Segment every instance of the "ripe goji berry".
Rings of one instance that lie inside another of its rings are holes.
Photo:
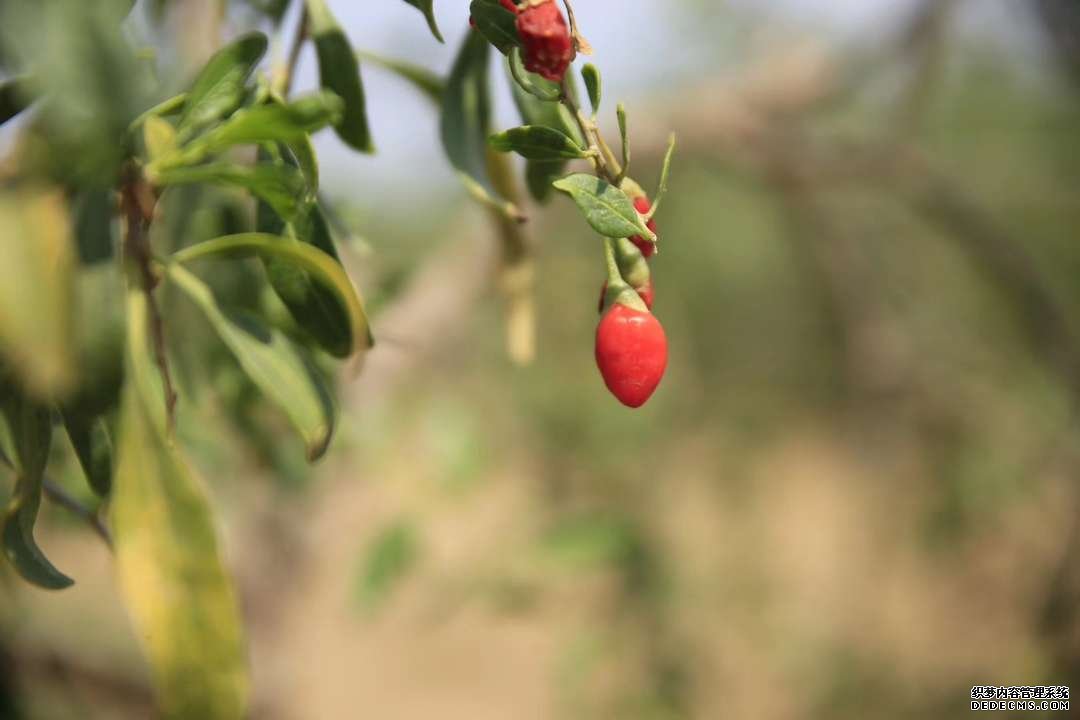
[[[640,236],[632,236],[630,239],[639,249],[646,258],[651,257],[655,252],[655,244]],[[651,209],[651,201],[646,197],[638,197],[634,199],[634,206],[637,211],[642,214],[648,213]],[[650,218],[646,223],[646,227],[655,234],[657,230],[656,224],[654,219]]]
[[[666,335],[658,319],[648,311],[638,310],[616,301],[603,316],[597,328],[595,351],[596,362],[606,386],[619,401],[630,408],[641,407],[651,396],[660,382],[666,369],[668,356]]]
[[[538,5],[531,5],[519,13],[516,24],[519,37],[524,47],[523,58],[526,69],[552,81],[560,82],[574,57],[575,51],[569,28],[555,0],[549,0]]]

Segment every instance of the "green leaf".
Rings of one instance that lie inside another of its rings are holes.
[[[669,137],[668,147],[663,162],[659,186],[653,201],[648,215],[650,218],[655,214],[667,191],[671,163],[676,146],[676,136],[673,132]]]
[[[373,53],[365,51],[358,51],[357,54],[359,58],[373,62],[393,72],[411,83],[435,103],[440,103],[446,86],[446,81],[441,77],[427,68],[407,62],[389,58]]]
[[[35,100],[30,85],[30,81],[28,77],[16,77],[0,82],[0,126],[24,110]]]
[[[301,353],[279,330],[269,328],[258,318],[222,310],[207,285],[179,265],[173,264],[167,267],[167,276],[200,307],[223,341],[233,353],[240,365],[259,389],[285,412],[305,442],[308,460],[313,462],[323,456],[332,437],[335,421],[335,409],[328,390]]]
[[[161,170],[152,175],[155,182],[162,186],[198,183],[207,183],[244,188],[268,203],[281,217],[291,219],[300,211],[309,194],[307,184],[301,172],[292,166],[260,164],[254,167],[219,162],[199,166],[169,168]]]
[[[34,402],[18,391],[5,398],[4,411],[12,437],[18,472],[14,492],[0,519],[0,538],[5,556],[23,579],[44,589],[57,590],[69,587],[74,582],[54,567],[38,547],[33,536],[33,531],[41,501],[43,477],[51,444],[52,434],[51,412],[47,406]]]
[[[71,389],[76,373],[71,342],[74,309],[73,292],[74,244],[72,240],[68,209],[60,192],[39,187],[21,186],[6,191],[0,189],[0,353],[8,362],[31,394],[41,398],[58,396]]]
[[[340,121],[344,113],[344,103],[337,95],[327,91],[319,91],[286,104],[270,103],[251,107],[237,112],[225,122],[204,134],[185,149],[185,155],[198,153],[195,163],[207,156],[236,145],[270,142],[292,143],[322,128]]]
[[[521,44],[516,27],[516,18],[514,14],[497,2],[491,2],[487,0],[472,0],[470,7],[471,16],[481,36],[505,55],[514,47]]]
[[[273,258],[264,258],[263,263],[272,287],[298,325],[322,348],[336,357],[347,357],[355,350],[348,314],[332,291],[312,280],[305,271],[288,262]],[[256,231],[280,236],[279,242],[305,243],[314,246],[340,263],[334,242],[320,206],[316,202],[309,203],[305,212],[286,223],[265,203],[259,202],[256,214]],[[289,158],[275,157],[277,149],[272,147],[262,147],[259,152],[260,160],[266,162],[287,163]]]
[[[268,44],[266,36],[258,32],[243,35],[213,55],[196,78],[188,94],[178,129],[183,136],[232,113],[241,105],[246,92],[245,87],[247,80],[266,52]]]
[[[279,260],[306,272],[314,281],[331,291],[336,300],[347,314],[353,352],[371,347],[373,343],[363,303],[341,265],[326,253],[306,243],[288,241],[280,236],[263,233],[247,233],[218,238],[184,248],[172,256],[175,261],[185,263],[205,258],[218,257],[244,257],[257,256],[264,259]]]
[[[440,133],[444,149],[450,162],[473,197],[500,210],[510,217],[521,217],[513,204],[499,198],[490,181],[487,168],[487,137],[490,131],[489,51],[487,42],[475,32],[468,31],[450,74],[442,99],[442,113],[440,121]]]
[[[149,351],[147,327],[149,312],[145,293],[135,288],[128,293],[128,381],[124,394],[117,449],[118,463],[110,507],[120,588],[135,627],[147,653],[163,717],[177,719],[240,720],[246,716],[248,688],[244,639],[235,593],[222,560],[210,505],[204,489],[164,430],[162,399],[158,391],[156,370]]]
[[[311,28],[317,52],[321,86],[336,93],[345,103],[342,119],[334,127],[340,138],[348,145],[361,152],[370,153],[374,151],[366,114],[366,104],[358,60],[345,34],[330,11],[325,0],[306,0],[311,22]]]
[[[598,113],[600,108],[602,93],[602,82],[600,73],[596,66],[590,62],[582,67],[581,73],[586,86],[587,91],[593,111],[593,119]]]
[[[103,417],[88,417],[78,413],[64,410],[62,414],[66,430],[77,458],[90,486],[98,496],[105,497],[109,494],[112,482],[112,444],[107,423]]]
[[[382,529],[374,539],[364,558],[357,586],[358,599],[362,606],[369,611],[374,610],[386,599],[395,587],[415,565],[419,555],[418,533],[412,521],[401,519]]]
[[[515,91],[519,89],[546,103],[555,103],[561,98],[562,92],[560,85],[527,70],[524,65],[520,47],[513,47],[508,56],[508,66],[512,78],[516,85]]]
[[[489,142],[492,148],[501,152],[514,152],[528,159],[537,160],[573,159],[589,157],[588,153],[565,134],[549,127],[527,125],[502,132],[490,137]]]
[[[225,122],[209,131],[170,156],[162,158],[149,172],[159,172],[164,168],[198,164],[210,156],[236,145],[277,142],[287,145],[308,181],[311,196],[317,191],[319,178],[317,161],[309,134],[338,121],[342,116],[344,105],[340,98],[328,91],[320,91],[286,104],[273,100],[265,104],[238,111]]]
[[[150,117],[162,117],[174,115],[184,110],[188,97],[186,93],[181,93],[165,100],[143,112],[131,123],[130,129],[135,130],[147,121]]]
[[[524,122],[530,125],[540,125],[556,129],[568,135],[580,146],[586,145],[580,129],[572,115],[563,104],[555,102],[546,102],[524,90],[518,82],[510,82],[515,103]],[[565,174],[566,161],[535,161],[531,160],[526,162],[526,183],[532,197],[542,203],[549,201],[553,193],[552,182]],[[553,86],[555,84],[537,75],[528,72],[529,82]],[[576,99],[576,89],[573,84],[573,75],[566,75],[571,96]]]
[[[114,262],[103,262],[90,266],[81,266],[75,276],[75,311],[71,341],[78,374],[78,381],[72,392],[60,401],[62,412],[91,418],[109,413],[118,407],[123,380],[124,312],[124,279],[121,264]]]
[[[576,203],[590,225],[602,236],[613,238],[620,238],[638,235],[647,238],[655,239],[655,235],[647,228],[641,215],[636,211],[630,198],[622,191],[599,178],[585,173],[577,173],[565,177],[553,183],[553,187],[569,195]]]
[[[445,42],[440,32],[433,11],[433,0],[404,0],[409,4],[421,11],[424,15],[430,29],[434,37],[440,42]]]

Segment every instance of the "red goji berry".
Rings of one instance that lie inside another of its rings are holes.
[[[666,369],[668,356],[666,337],[662,326],[657,318],[649,312],[637,310],[616,301],[603,316],[597,328],[595,354],[597,365],[607,387],[618,400],[625,405],[634,408],[640,407],[649,399],[660,382]]]

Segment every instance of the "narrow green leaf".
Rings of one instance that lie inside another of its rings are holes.
[[[427,68],[407,62],[389,58],[373,53],[365,51],[357,51],[358,58],[370,61],[393,72],[411,83],[435,103],[440,103],[446,86],[446,80]]]
[[[248,688],[244,641],[235,593],[221,557],[211,509],[205,491],[163,429],[162,397],[156,391],[156,372],[148,349],[147,326],[149,314],[145,293],[138,289],[128,292],[128,346],[129,380],[124,395],[117,450],[118,462],[110,509],[120,589],[148,657],[163,717],[210,720],[240,720],[246,716]]]
[[[331,439],[335,422],[335,409],[328,390],[298,349],[278,330],[269,328],[256,317],[226,311],[220,308],[209,287],[177,263],[167,267],[168,277],[200,307],[223,341],[233,353],[240,365],[259,389],[285,412],[305,442],[308,460],[313,462],[323,456]]]
[[[457,170],[464,185],[473,197],[500,210],[510,217],[519,218],[520,214],[513,204],[501,199],[490,183],[487,167],[487,137],[490,132],[489,44],[477,33],[468,31],[450,74],[442,99],[442,114],[440,120],[440,133],[444,150],[453,167]]]
[[[544,101],[523,89],[518,82],[510,82],[515,103],[524,122],[530,125],[540,125],[556,129],[570,136],[578,146],[585,146],[585,141],[575,120],[565,106],[561,103]],[[532,197],[543,204],[549,201],[553,193],[552,182],[565,174],[566,161],[538,161],[528,160],[526,164],[526,183]],[[527,73],[531,83],[555,86],[551,82],[535,74]],[[573,80],[573,75],[566,76],[571,96],[576,99],[577,95]],[[512,63],[518,52],[513,52],[511,58]]]
[[[516,27],[516,18],[514,14],[497,2],[492,2],[485,0],[472,0],[470,7],[470,13],[478,32],[492,45],[505,55],[514,47],[521,44]]]
[[[309,277],[308,273],[289,262],[274,258],[261,259],[272,287],[300,328],[325,350],[336,357],[348,357],[354,350],[354,341],[348,314],[333,292]],[[259,202],[256,211],[256,231],[278,236],[281,243],[304,243],[314,246],[340,263],[333,239],[320,206],[315,202],[308,203],[305,211],[286,223],[267,203]],[[260,161],[284,164],[291,162],[291,158],[281,156],[276,147],[264,145],[259,152]]]
[[[444,42],[443,37],[438,28],[433,9],[433,0],[404,0],[409,4],[421,11],[424,15],[430,29],[434,37],[440,42]]]
[[[253,167],[219,162],[199,166],[169,168],[159,171],[153,176],[155,181],[162,186],[198,183],[207,183],[240,187],[246,189],[272,206],[280,216],[291,219],[296,216],[309,193],[303,174],[295,168],[285,165],[257,165]]]
[[[227,116],[240,107],[245,95],[245,86],[248,78],[267,50],[268,42],[265,35],[256,32],[242,36],[220,50],[212,56],[196,78],[188,94],[178,128],[183,137],[205,125]]]
[[[78,374],[77,383],[70,394],[66,395],[60,402],[62,412],[90,418],[109,413],[118,407],[123,378],[124,314],[124,277],[119,262],[101,262],[90,266],[81,266],[76,274],[74,283],[75,311],[71,341]]]
[[[564,133],[549,127],[528,125],[511,129],[488,137],[491,147],[501,152],[514,152],[528,159],[537,160],[576,159],[588,157],[588,153]]]
[[[107,423],[103,417],[88,417],[71,411],[62,411],[65,428],[77,458],[90,486],[98,496],[105,497],[109,494],[112,482],[112,444]]]
[[[143,112],[131,123],[130,130],[134,131],[152,117],[162,117],[174,115],[184,110],[188,96],[186,93],[182,93],[165,100]]]
[[[0,191],[0,352],[33,395],[43,398],[61,395],[73,386],[76,372],[71,344],[73,304],[73,277],[74,257],[68,209],[60,192],[39,187],[24,186]]]
[[[401,519],[380,530],[365,553],[357,586],[358,600],[365,609],[371,611],[376,610],[387,598],[396,586],[416,564],[419,554],[418,533],[414,523],[406,519]]]
[[[596,66],[590,62],[582,67],[581,73],[586,86],[587,91],[593,111],[594,120],[600,109],[602,93],[602,82],[600,73]]]
[[[522,57],[520,48],[515,46],[509,53],[507,61],[511,76],[516,85],[515,90],[520,89],[541,101],[551,103],[556,102],[561,98],[562,92],[560,85],[526,70]]]
[[[621,102],[617,106],[617,117],[621,140],[622,156],[622,173],[624,176],[628,174],[631,160],[631,151],[628,138],[627,117],[625,107]]]
[[[641,215],[636,211],[630,198],[622,191],[599,178],[585,173],[577,173],[562,178],[553,183],[553,187],[569,195],[576,203],[590,225],[602,236],[613,238],[620,238],[638,235],[648,238],[654,239],[655,235],[647,228]]]
[[[0,125],[5,123],[28,107],[34,100],[29,77],[16,77],[0,82]]]
[[[367,120],[365,95],[358,61],[348,39],[327,6],[325,0],[306,0],[311,22],[311,28],[317,52],[321,86],[337,94],[345,103],[343,117],[334,127],[340,138],[351,147],[361,152],[372,153],[374,149]]]
[[[318,161],[310,135],[304,134],[284,144],[295,163],[307,181],[308,187],[308,198],[315,196],[318,192],[320,184],[320,173]]]
[[[659,186],[652,203],[648,217],[651,218],[657,211],[667,191],[671,163],[676,146],[676,136],[673,132],[669,137],[668,147],[664,158]]]
[[[161,158],[150,172],[159,172],[165,168],[199,164],[209,157],[235,145],[276,142],[286,144],[308,181],[311,196],[318,190],[318,166],[309,134],[340,120],[344,107],[340,98],[328,91],[320,91],[286,104],[273,100],[265,104],[238,111],[225,122],[192,141],[187,146],[167,157]]]
[[[18,391],[7,396],[4,411],[13,442],[18,474],[13,494],[0,519],[0,538],[5,556],[23,579],[44,589],[57,590],[69,587],[74,582],[54,567],[38,547],[33,535],[33,531],[41,501],[43,477],[51,444],[52,434],[51,412],[47,406],[34,402]]]
[[[340,121],[344,114],[344,102],[332,92],[320,91],[298,99],[287,104],[271,103],[251,107],[237,112],[225,122],[211,130],[191,143],[190,151],[198,149],[204,157],[235,145],[269,142],[290,143],[322,128]]]
[[[312,279],[333,292],[336,300],[348,314],[353,352],[371,347],[373,343],[362,301],[340,264],[326,253],[306,243],[284,241],[281,236],[263,233],[247,233],[218,238],[184,248],[172,256],[176,262],[186,263],[205,258],[220,257],[247,257],[254,256],[281,261],[293,265],[309,274]]]

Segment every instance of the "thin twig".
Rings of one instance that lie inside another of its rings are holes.
[[[152,189],[143,178],[138,168],[131,164],[125,174],[121,189],[121,203],[125,218],[124,251],[138,270],[148,302],[154,354],[163,380],[167,423],[171,431],[174,421],[177,398],[167,358],[164,323],[153,292],[158,283],[158,279],[153,270],[153,259],[146,230],[153,215],[156,197]]]
[[[58,484],[50,479],[44,478],[42,485],[43,493],[50,500],[56,504],[68,510],[85,522],[107,545],[111,550],[113,546],[112,535],[97,512],[87,507]]]
[[[603,139],[596,124],[587,118],[573,97],[568,82],[564,76],[562,83],[559,102],[563,104],[574,118],[578,125],[587,143],[596,148],[597,154],[591,158],[596,169],[609,183],[616,185],[622,170],[606,142]]]
[[[283,97],[287,97],[291,92],[296,70],[304,43],[308,39],[310,30],[310,18],[306,4],[305,4],[287,58],[279,83],[279,89]]]

